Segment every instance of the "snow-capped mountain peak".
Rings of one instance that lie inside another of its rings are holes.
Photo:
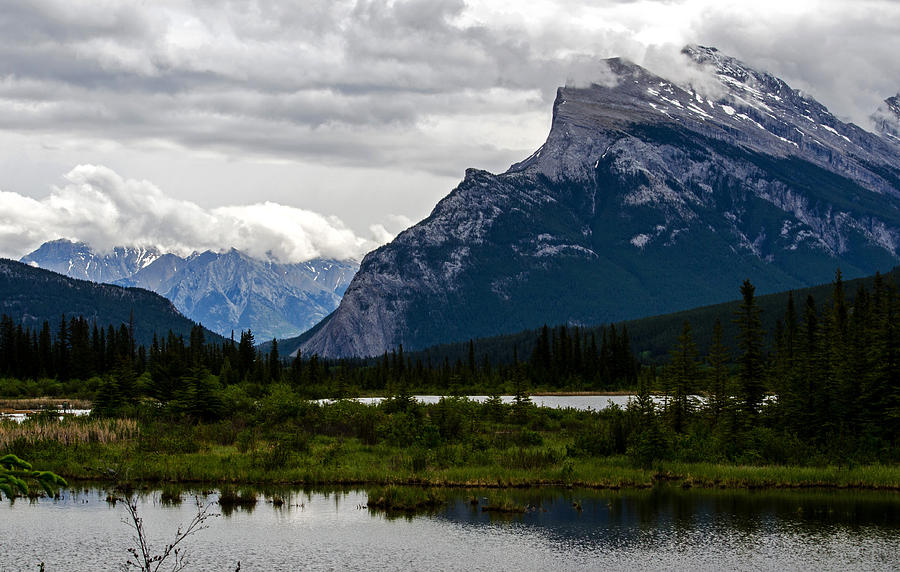
[[[872,119],[878,132],[893,142],[900,144],[900,93],[885,100],[872,116]]]
[[[210,251],[196,252],[184,258],[171,253],[162,253],[155,248],[117,247],[107,254],[99,254],[84,243],[59,240],[49,242],[22,258],[22,262],[78,278],[144,288],[165,296],[186,316],[225,336],[234,331],[251,329],[259,341],[296,335],[306,330],[336,308],[358,265],[355,261],[315,260],[293,264],[285,264],[253,258],[233,248],[220,253]]]
[[[549,137],[532,155],[500,175],[469,169],[463,181],[435,207],[430,216],[365,257],[338,309],[302,343],[302,352],[330,355],[377,355],[401,344],[408,349],[537,327],[544,323],[601,323],[667,312],[732,299],[741,281],[749,276],[761,293],[829,281],[838,266],[848,278],[891,268],[900,260],[900,148],[885,138],[839,120],[822,105],[781,80],[710,48],[689,45],[684,52],[696,68],[668,79],[618,57],[605,62],[616,81],[558,88]]]

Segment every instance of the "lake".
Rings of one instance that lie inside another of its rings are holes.
[[[531,400],[536,406],[552,408],[571,408],[581,410],[591,409],[596,411],[604,409],[613,404],[623,408],[627,405],[629,400],[633,399],[634,395],[532,395]],[[412,397],[417,401],[424,404],[437,404],[443,396],[435,395],[416,395]],[[363,397],[354,399],[365,404],[376,404],[383,401],[385,397]],[[466,397],[471,400],[482,403],[489,398],[485,395],[471,395]],[[514,395],[505,395],[500,397],[503,403],[510,404],[514,402]],[[663,397],[655,396],[654,400],[658,405],[663,402]],[[332,400],[318,400],[322,402],[329,402]]]
[[[536,395],[531,397],[532,402],[539,407],[560,408],[572,408],[580,410],[603,410],[612,403],[624,408],[633,396],[627,395],[556,395],[542,396]],[[11,411],[9,412],[0,412],[0,420],[9,419],[21,422],[34,413],[33,411]],[[424,404],[437,404],[443,396],[432,395],[417,395],[413,398]],[[384,400],[384,397],[364,397],[355,399],[364,404],[377,404]],[[65,412],[70,415],[81,416],[90,414],[90,409],[70,409]],[[467,398],[481,403],[487,400],[489,396],[476,395]],[[500,397],[503,403],[512,404],[515,397],[509,395]],[[327,399],[315,400],[320,403],[328,403],[334,400]],[[653,397],[656,403],[662,403],[663,397]]]
[[[419,570],[426,569],[477,570],[896,570],[900,564],[900,494],[865,491],[780,491],[705,490],[661,486],[644,490],[606,491],[549,489],[450,491],[451,503],[436,512],[413,516],[389,515],[364,508],[368,498],[363,490],[329,491],[271,490],[263,496],[280,495],[286,500],[280,508],[263,499],[251,510],[238,509],[208,521],[209,527],[187,541],[193,570],[233,570],[240,559],[242,571],[313,569]],[[132,534],[123,504],[109,505],[106,490],[91,486],[64,491],[58,499],[20,500],[0,503],[0,570],[36,570],[42,561],[48,570],[111,570],[125,562]],[[154,547],[169,539],[179,523],[186,523],[196,511],[190,491],[183,492],[181,505],[164,504],[158,491],[140,495],[139,508]],[[522,504],[536,507],[525,514],[486,513],[467,500],[474,495],[483,504],[500,495],[509,495]],[[203,502],[216,502],[216,492],[199,493]]]

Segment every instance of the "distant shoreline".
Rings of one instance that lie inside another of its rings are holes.
[[[563,391],[559,392],[539,392],[529,393],[530,396],[540,397],[559,396],[557,397],[574,396],[582,396],[586,397],[591,396],[599,397],[608,396],[612,397],[619,396],[631,396],[635,395],[634,391]]]

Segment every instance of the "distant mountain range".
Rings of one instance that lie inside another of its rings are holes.
[[[621,58],[605,60],[616,80],[599,85],[560,88],[553,107],[553,124],[546,142],[532,155],[500,175],[469,169],[460,185],[437,205],[430,216],[366,256],[336,311],[297,341],[305,355],[374,356],[402,344],[408,351],[440,343],[512,332],[547,324],[599,324],[653,315],[729,300],[743,279],[750,278],[760,294],[827,282],[839,266],[847,279],[890,269],[900,261],[900,101],[892,97],[873,115],[878,134],[841,121],[818,102],[775,77],[710,48],[689,45],[683,52],[707,73],[712,85],[703,90],[671,82]]]
[[[135,339],[137,343],[150,346],[154,333],[164,338],[170,330],[188,340],[195,323],[180,313],[170,301],[157,294],[138,288],[130,288],[76,279],[11,260],[0,259],[0,313],[9,315],[17,322],[38,331],[44,321],[49,321],[54,332],[64,314],[68,318],[82,316],[101,327],[128,325],[133,317]],[[206,342],[223,343],[224,338],[206,329]]]
[[[183,257],[150,248],[118,247],[107,253],[96,252],[88,244],[62,239],[46,243],[20,260],[25,263],[76,278],[125,286],[145,288],[168,298],[185,316],[227,337],[243,330],[251,329],[257,341],[297,335],[315,324],[336,308],[358,265],[354,261],[316,260],[293,264],[281,264],[252,258],[234,249],[220,253],[208,251]]]

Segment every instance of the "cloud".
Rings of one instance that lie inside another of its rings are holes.
[[[378,224],[382,238],[402,230],[382,220],[388,212],[419,217],[471,166],[499,172],[533,152],[546,137],[557,86],[613,83],[601,60],[620,55],[676,82],[715,96],[716,85],[703,70],[689,66],[678,52],[686,42],[714,46],[754,67],[771,72],[824,103],[837,115],[864,125],[883,98],[900,90],[900,2],[889,0],[757,0],[750,4],[709,0],[319,0],[281,0],[125,2],[88,0],[32,0],[5,3],[0,11],[0,187],[23,193],[10,203],[41,194],[55,174],[79,163],[103,164],[165,182],[168,192],[207,204],[239,204],[256,175],[284,177],[276,202],[306,204],[311,193],[291,195],[294,179],[305,189],[330,189],[332,198],[318,202],[315,210],[338,213],[362,235]],[[257,190],[260,203],[273,198],[273,186]],[[13,232],[2,240],[20,243],[25,239]]]
[[[555,88],[567,81],[610,81],[597,55],[597,42],[615,42],[608,32],[575,31],[565,20],[560,27],[480,13],[481,4],[454,0],[341,1],[208,3],[173,0],[165,3],[113,3],[78,0],[37,0],[19,3],[0,14],[0,129],[66,140],[110,142],[119,145],[213,151],[227,157],[315,161],[333,165],[394,166],[440,174],[459,173],[472,163],[448,165],[448,154],[484,167],[510,164],[532,148],[494,148],[490,140],[454,142],[452,151],[432,126],[454,120],[490,123],[540,111],[548,117]]]
[[[900,88],[900,3],[892,0],[822,0],[818,2],[784,2],[768,0],[762,2],[736,5],[711,3],[692,24],[689,34],[699,43],[716,46],[722,51],[786,80],[793,88],[805,91],[827,106],[837,115],[867,128],[869,117],[884,99]]]
[[[370,225],[369,229],[375,241],[381,244],[387,243],[391,241],[402,231],[413,225],[414,221],[403,215],[388,215],[384,223],[378,223]]]
[[[669,44],[649,47],[644,55],[643,66],[661,77],[665,78],[686,89],[694,91],[711,100],[717,100],[726,94],[728,90],[716,76],[715,69],[712,65],[706,66],[700,65],[682,52],[683,46]]]
[[[149,181],[126,179],[103,166],[79,165],[65,176],[66,184],[53,189],[49,197],[39,200],[0,190],[0,241],[7,256],[21,256],[48,240],[59,238],[84,241],[100,250],[109,250],[117,246],[154,246],[163,251],[186,255],[194,251],[210,250],[221,251],[233,247],[257,258],[270,258],[285,262],[297,262],[319,257],[343,259],[358,258],[392,236],[385,230],[365,239],[353,233],[338,218],[269,202],[204,209],[195,203],[169,197]]]

